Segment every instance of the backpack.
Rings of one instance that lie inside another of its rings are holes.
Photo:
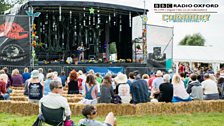
[[[122,102],[121,101],[121,97],[118,95],[114,95],[112,98],[111,103],[117,104],[121,104]]]
[[[224,99],[224,83],[222,83],[220,87],[220,91],[219,89],[220,93],[220,99]]]
[[[91,99],[93,99],[91,93],[92,91],[94,86],[91,87],[89,91],[86,84],[85,83],[85,88],[86,92],[85,99],[93,100]]]

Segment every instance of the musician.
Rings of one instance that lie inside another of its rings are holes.
[[[85,49],[82,41],[81,44],[77,49],[79,52],[79,61],[84,60],[84,53]]]

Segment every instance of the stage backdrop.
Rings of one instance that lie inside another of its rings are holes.
[[[147,25],[147,48],[148,58],[147,62],[154,67],[161,68],[166,68],[166,70],[172,68],[173,49],[173,27],[168,27],[152,25]]]
[[[26,65],[24,66],[30,65],[30,51],[31,47],[29,41],[29,17],[27,16],[17,16],[7,15],[4,15],[0,16],[0,64],[3,65]]]

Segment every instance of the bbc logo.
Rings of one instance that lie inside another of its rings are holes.
[[[172,4],[154,4],[154,8],[172,8]]]

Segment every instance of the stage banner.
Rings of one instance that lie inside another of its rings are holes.
[[[30,51],[31,47],[29,43],[29,18],[28,16],[14,15],[3,15],[1,16],[0,17],[0,64],[3,65],[23,65],[27,66],[30,65]]]
[[[120,72],[123,73],[124,68],[122,67],[99,67],[90,66],[86,67],[86,69],[87,73],[88,71],[92,70],[96,73],[98,73],[102,75],[103,76],[107,74],[108,73],[115,74],[115,75]]]
[[[168,27],[153,25],[147,25],[147,46],[148,58],[147,62],[150,66],[159,68],[160,69],[165,69],[167,70],[172,68],[173,50],[173,27]]]

